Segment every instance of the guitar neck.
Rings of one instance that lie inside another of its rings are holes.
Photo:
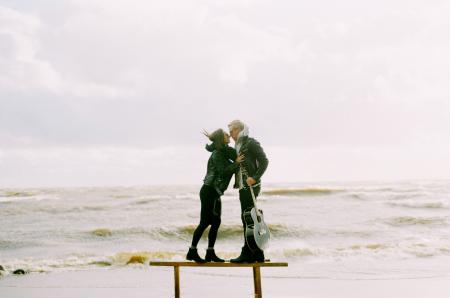
[[[251,186],[249,186],[252,197],[254,204],[254,206],[258,213],[258,211],[257,204],[253,189],[253,187]]]
[[[259,211],[257,207],[257,204],[256,199],[254,193],[253,186],[248,185],[248,186],[250,190],[254,205],[255,209],[259,216]],[[246,178],[250,177],[248,175],[248,173],[244,166],[241,163],[240,167],[242,175],[246,177]]]

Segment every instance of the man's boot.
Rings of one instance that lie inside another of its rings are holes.
[[[206,252],[205,261],[208,262],[224,262],[226,261],[216,256],[214,248],[208,248]]]
[[[254,262],[264,262],[265,260],[264,252],[263,251],[258,249],[258,250],[254,252],[253,256]]]
[[[197,250],[197,248],[193,248],[191,247],[188,252],[186,256],[186,259],[189,260],[194,261],[198,263],[205,263],[206,261],[199,256]]]
[[[236,258],[230,260],[231,263],[249,263],[254,262],[251,251],[250,250],[247,246],[243,246],[242,249],[240,256]]]

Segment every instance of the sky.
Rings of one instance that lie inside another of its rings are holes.
[[[166,184],[202,184],[209,154],[204,148],[207,140],[200,131],[226,128],[231,120],[240,119],[250,126],[250,134],[261,143],[270,161],[262,182],[381,181],[450,178],[450,1],[389,0],[371,1],[351,0],[283,1],[253,0],[165,1],[109,0],[0,0],[0,187],[116,186]]]

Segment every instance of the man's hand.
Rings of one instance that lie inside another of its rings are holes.
[[[251,186],[256,183],[256,180],[254,178],[250,177],[249,176],[246,180],[247,185]]]
[[[244,161],[245,159],[245,155],[242,154],[238,156],[235,161],[236,163],[240,163]]]

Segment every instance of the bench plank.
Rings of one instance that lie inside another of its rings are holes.
[[[283,262],[270,262],[248,263],[232,263],[228,262],[220,263],[211,262],[205,263],[198,263],[190,261],[182,261],[178,262],[170,261],[150,261],[150,266],[175,266],[198,267],[287,267],[289,263]]]

